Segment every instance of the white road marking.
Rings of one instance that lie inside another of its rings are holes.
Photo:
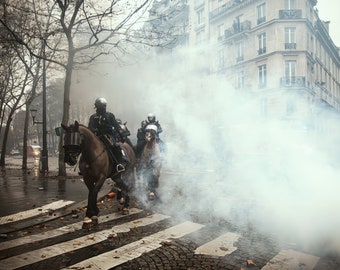
[[[42,231],[41,233],[27,236],[7,241],[1,243],[0,250],[3,250],[26,244],[44,240],[55,237],[65,234],[72,233],[78,230],[82,229],[83,221],[75,223],[55,229],[47,231]],[[101,216],[99,216],[98,221],[100,223],[117,219],[122,218],[128,216],[128,215],[123,215],[117,212],[112,214]],[[129,214],[132,215],[143,211],[136,208],[131,208]]]
[[[59,200],[49,204],[33,209],[25,211],[10,215],[6,216],[0,217],[0,225],[6,224],[25,219],[48,213],[51,209],[53,211],[59,209],[68,205],[74,203],[74,201],[60,200]]]
[[[0,260],[0,270],[7,270],[19,268],[28,265],[50,258],[54,257],[61,254],[69,252],[99,243],[105,240],[109,237],[115,237],[120,232],[128,232],[132,228],[140,227],[148,225],[171,217],[159,214],[155,214],[150,216],[143,218],[138,219],[133,221],[115,226],[111,229],[99,231],[76,239],[64,242],[44,248],[25,253],[2,260]]]
[[[162,246],[162,242],[167,241],[173,238],[179,238],[187,234],[191,233],[204,227],[204,225],[187,221],[154,234],[146,237],[138,241],[134,242],[113,250],[83,261],[77,264],[68,267],[63,269],[83,269],[100,270],[109,269],[134,259],[140,256],[144,253],[154,250]]]
[[[298,252],[293,250],[281,250],[278,254],[265,265],[262,269],[263,270],[310,270],[314,269],[320,258],[315,256],[303,253]]]
[[[230,254],[236,250],[238,249],[234,246],[234,243],[238,241],[241,236],[241,235],[235,233],[229,232],[199,247],[195,250],[195,254],[201,254],[213,256],[224,256]]]

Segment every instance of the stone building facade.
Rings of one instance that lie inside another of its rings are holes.
[[[214,55],[209,64],[209,72],[226,78],[233,86],[235,90],[247,94],[258,103],[259,112],[266,117],[274,117],[291,121],[307,120],[314,125],[314,115],[326,108],[336,117],[340,109],[340,63],[339,48],[333,43],[328,31],[329,23],[320,20],[316,6],[318,0],[193,0],[189,1],[181,0],[161,0],[156,1],[162,9],[154,8],[154,12],[161,11],[168,24],[173,23],[167,14],[174,8],[185,10],[180,19],[185,21],[185,27],[179,28],[177,34],[186,37],[181,40],[181,45],[193,46],[205,43],[211,44],[210,50],[215,51]]]

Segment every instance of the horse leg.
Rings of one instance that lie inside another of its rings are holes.
[[[88,198],[88,202],[87,207],[86,216],[84,220],[83,227],[85,229],[90,229],[94,226],[98,224],[98,219],[99,209],[97,205],[97,199],[98,193],[101,187],[100,185],[95,185],[94,187],[90,187],[89,189]]]
[[[117,193],[116,197],[117,201],[121,204],[123,204],[125,199],[124,198],[122,189],[119,187],[117,189]]]
[[[117,199],[122,206],[122,214],[125,215],[129,214],[129,204],[130,200],[129,193],[132,187],[130,183],[132,181],[126,182],[128,180],[132,180],[128,177],[132,176],[129,174],[122,174],[120,178],[116,183],[119,183],[118,187],[117,198]]]
[[[129,213],[129,206],[130,198],[128,194],[125,194],[125,199],[122,211],[123,216],[124,215],[128,215]]]
[[[156,194],[156,188],[158,188],[159,184],[159,177],[153,174],[151,174],[148,178],[148,184],[149,196],[149,200],[153,200],[157,197],[159,197]]]

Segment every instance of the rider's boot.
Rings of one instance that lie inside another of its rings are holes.
[[[127,164],[131,162],[130,161],[128,157],[120,146],[119,143],[115,143],[114,148],[114,152],[117,158],[118,162],[117,167],[116,165],[116,170],[120,172],[120,171],[124,171]]]

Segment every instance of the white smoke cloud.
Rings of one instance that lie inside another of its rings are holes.
[[[205,68],[212,56],[183,49],[178,55],[158,56],[134,66],[120,67],[105,65],[96,68],[96,72],[101,72],[106,76],[82,76],[80,86],[83,92],[90,92],[89,99],[93,100],[100,95],[108,99],[108,108],[124,121],[128,120],[128,127],[132,133],[131,139],[135,139],[137,129],[149,112],[154,112],[161,123],[164,131],[160,136],[167,143],[167,154],[163,167],[159,191],[162,197],[161,209],[173,215],[189,215],[194,211],[209,217],[217,217],[226,219],[236,224],[243,225],[250,223],[258,229],[288,241],[294,241],[306,248],[327,247],[340,251],[339,240],[335,235],[340,235],[340,197],[338,193],[340,187],[338,163],[339,149],[335,147],[337,133],[321,133],[303,129],[302,126],[292,128],[281,120],[263,119],[258,114],[259,109],[257,103],[234,90],[226,80],[214,75],[208,75]],[[339,124],[335,123],[330,124],[333,130]]]

